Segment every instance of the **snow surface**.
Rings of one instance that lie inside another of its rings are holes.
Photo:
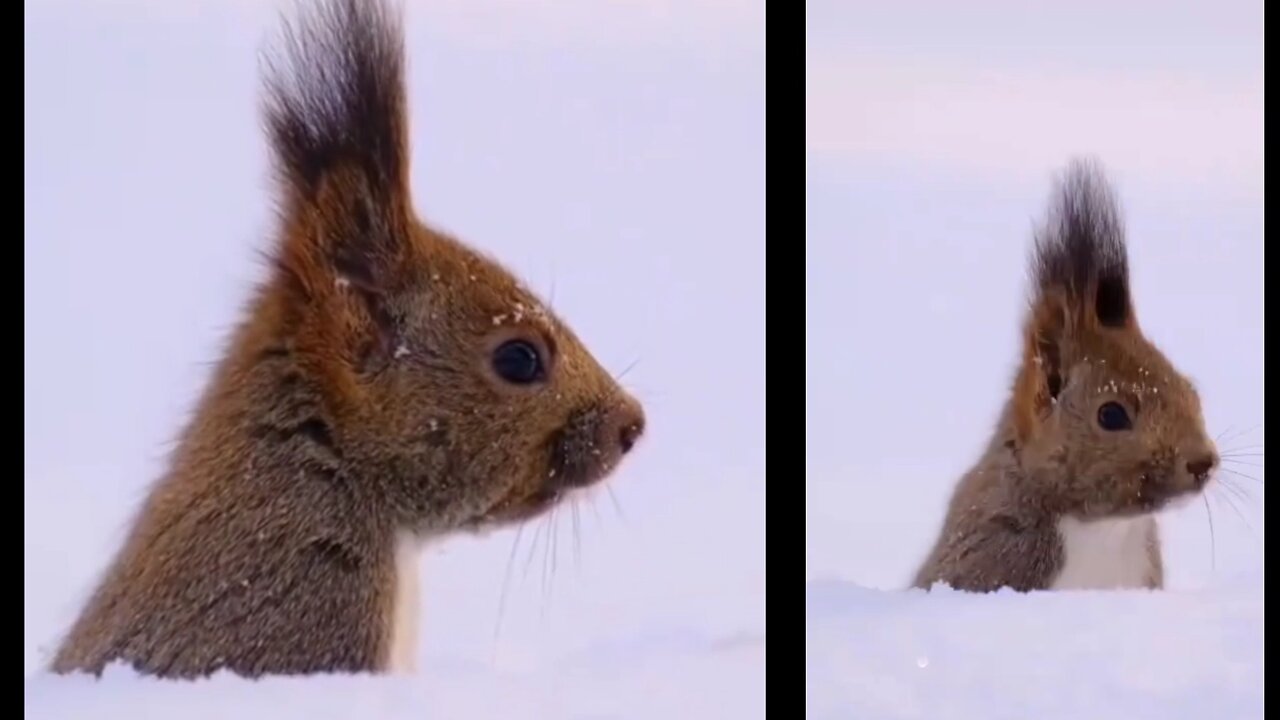
[[[1263,593],[1260,583],[1201,592],[1047,592],[1023,594],[1008,591],[984,595],[947,590],[880,591],[838,581],[811,581],[806,588],[806,716],[812,720],[866,718],[1096,720],[1256,720],[1263,717]]]
[[[762,718],[764,649],[762,636],[709,641],[684,632],[675,640],[641,641],[612,653],[597,653],[573,661],[524,673],[494,673],[483,668],[432,667],[413,678],[377,678],[366,676],[274,678],[253,682],[226,674],[190,683],[141,678],[121,665],[109,669],[98,682],[87,677],[37,676],[25,687],[25,717],[34,720],[106,718],[218,720],[241,717],[265,720],[420,720],[424,718],[566,720],[639,720],[657,718]]]

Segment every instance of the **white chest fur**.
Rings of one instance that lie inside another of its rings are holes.
[[[1064,565],[1051,585],[1051,590],[1087,590],[1130,589],[1146,587],[1153,572],[1149,544],[1155,541],[1154,517],[1144,516],[1136,518],[1092,520],[1086,521],[1065,517],[1058,522],[1058,529],[1064,552]]]
[[[420,606],[419,568],[424,542],[417,536],[408,532],[397,535],[395,549],[395,585],[391,629],[388,669],[392,674],[410,674],[415,670],[419,632],[418,617]]]

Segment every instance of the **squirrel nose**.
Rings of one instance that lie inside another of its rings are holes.
[[[1215,467],[1217,460],[1214,455],[1210,454],[1190,460],[1186,463],[1187,472],[1199,480],[1207,479],[1208,473]]]
[[[619,428],[619,443],[622,453],[626,454],[633,448],[636,442],[643,433],[644,423],[643,418],[624,424]]]
[[[610,411],[606,426],[603,430],[606,435],[601,439],[607,442],[616,442],[618,449],[623,456],[630,452],[643,434],[645,429],[645,413],[639,403],[630,397],[623,397]]]

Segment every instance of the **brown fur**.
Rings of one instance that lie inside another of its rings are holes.
[[[265,113],[280,176],[281,226],[272,275],[251,303],[164,475],[150,493],[123,547],[56,654],[52,670],[100,672],[112,660],[161,676],[200,676],[222,668],[246,675],[387,669],[394,580],[394,535],[405,530],[431,536],[500,526],[542,513],[569,492],[604,479],[642,434],[644,413],[561,322],[500,265],[420,223],[410,210],[401,30],[396,17],[376,0],[322,0],[288,36],[284,62],[272,61]],[[509,339],[524,339],[544,357],[545,376],[527,385],[504,381],[491,363],[492,350]]]
[[[1048,588],[1065,562],[1056,521],[1067,516],[1083,520],[1144,516],[1162,508],[1170,499],[1201,491],[1218,460],[1212,441],[1206,436],[1198,396],[1193,387],[1139,331],[1129,290],[1127,258],[1119,210],[1101,173],[1088,163],[1074,163],[1058,189],[1049,219],[1038,235],[1032,265],[1034,288],[1024,330],[1022,361],[1010,396],[983,457],[961,480],[952,497],[940,536],[915,578],[917,588],[943,582],[961,590],[987,591],[1006,586],[1023,591]],[[1099,427],[1098,410],[1105,402],[1120,402],[1132,420],[1132,428],[1114,431]],[[1151,559],[1148,586],[1161,587],[1164,578],[1154,519],[1146,545]]]

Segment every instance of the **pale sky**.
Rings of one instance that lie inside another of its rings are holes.
[[[1094,152],[1121,170],[1168,182],[1207,181],[1243,192],[1262,194],[1262,2],[1197,3],[1132,0],[1125,2],[979,2],[840,3],[833,0],[808,1],[806,146],[810,157],[849,162],[902,163],[1034,181],[1069,152]]]

